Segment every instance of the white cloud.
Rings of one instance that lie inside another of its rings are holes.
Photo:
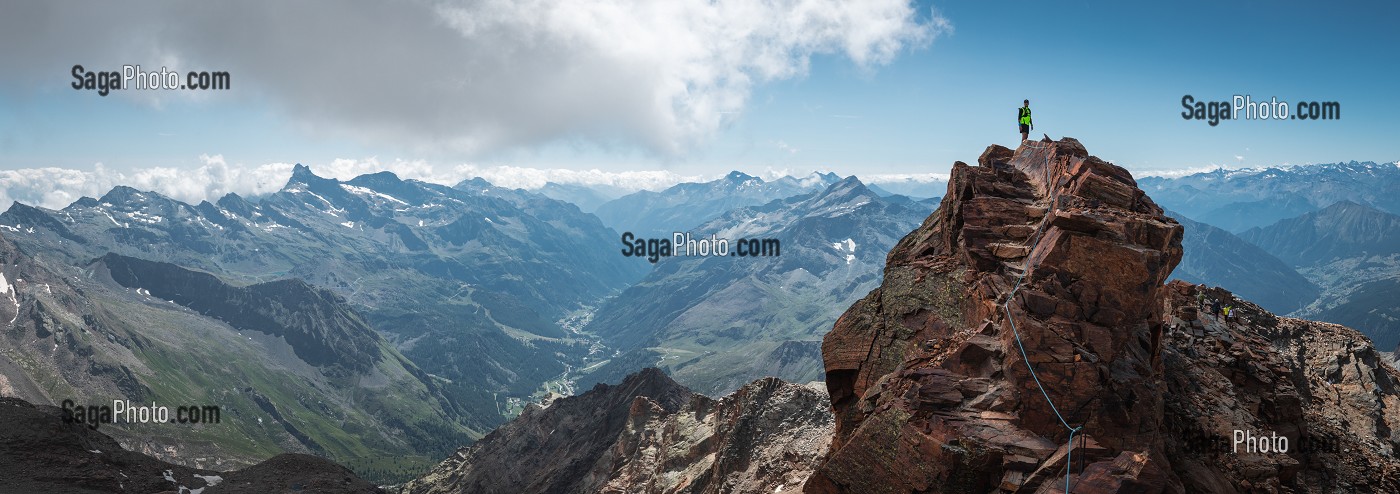
[[[55,209],[64,207],[84,196],[99,198],[118,184],[146,191],[154,191],[172,198],[193,204],[203,200],[216,200],[229,192],[247,196],[265,194],[279,190],[289,179],[294,165],[290,163],[270,163],[253,166],[226,163],[221,155],[201,155],[199,166],[191,168],[154,167],[137,169],[124,172],[112,170],[99,163],[89,170],[57,168],[36,168],[0,171],[0,208],[7,207],[13,201]],[[452,174],[435,174],[432,167],[421,161],[396,161],[384,163],[374,158],[361,160],[338,159],[329,163],[308,165],[318,175],[345,180],[364,174],[388,170],[401,176],[448,184],[454,183]]]
[[[494,166],[460,165],[455,170],[455,175],[465,178],[480,177],[497,186],[512,188],[537,189],[549,182],[564,184],[589,185],[605,185],[629,191],[644,190],[660,190],[682,182],[706,181],[715,178],[698,175],[681,175],[668,170],[648,170],[613,172],[599,170],[546,169],[500,165]]]
[[[8,81],[48,91],[73,62],[106,71],[127,63],[178,70],[227,70],[234,89],[229,96],[199,91],[129,91],[117,97],[153,99],[244,97],[268,101],[305,130],[399,145],[414,151],[447,151],[471,156],[558,140],[587,140],[609,145],[624,143],[664,154],[677,153],[707,138],[742,112],[755,85],[806,76],[811,56],[829,54],[845,57],[864,70],[874,68],[951,30],[950,24],[935,11],[919,12],[906,0],[531,0],[301,1],[263,0],[233,3],[116,3],[22,2],[0,15],[0,44],[31,48],[0,51]],[[55,19],[63,19],[62,29],[53,29]]]
[[[81,170],[58,168],[37,168],[13,170],[0,170],[0,204],[7,206],[14,201],[51,208],[61,208],[84,196],[99,197],[117,185],[126,185],[143,190],[153,190],[174,198],[190,202],[206,199],[215,199],[229,192],[236,192],[245,195],[267,193],[279,189],[290,175],[292,164],[275,163],[249,168],[226,165],[222,156],[205,156],[200,157],[202,164],[194,169],[155,167],[125,172],[112,170],[98,163],[90,170]]]
[[[874,174],[861,177],[864,182],[872,184],[883,184],[907,182],[922,183],[928,183],[947,182],[951,175],[947,173],[913,173],[911,174]]]
[[[1144,177],[1178,178],[1201,173],[1211,172],[1226,168],[1221,165],[1212,164],[1206,166],[1177,169],[1133,171],[1132,175],[1139,178]]]
[[[221,155],[201,155],[199,166],[190,169],[163,167],[142,168],[123,172],[112,170],[100,163],[89,170],[58,168],[36,168],[0,171],[0,208],[7,208],[12,201],[54,209],[65,207],[83,196],[100,197],[119,184],[145,191],[152,191],[192,204],[205,200],[213,201],[228,193],[250,196],[272,193],[281,189],[290,178],[294,163],[270,163],[258,165],[228,164]],[[372,157],[363,159],[338,159],[325,163],[306,164],[317,175],[344,181],[365,174],[389,171],[404,179],[413,179],[445,185],[452,185],[474,177],[480,177],[495,185],[511,188],[538,189],[548,182],[585,185],[604,185],[627,191],[664,189],[678,183],[713,180],[713,176],[683,175],[667,170],[647,170],[612,172],[599,170],[545,169],[499,165],[491,166],[465,164],[454,166],[437,166],[421,160],[396,160],[387,162]]]

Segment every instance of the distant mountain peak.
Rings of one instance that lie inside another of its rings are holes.
[[[855,175],[852,175],[847,177],[839,179],[836,184],[859,184],[864,185],[862,181]]]
[[[854,175],[852,175],[830,185],[823,193],[823,195],[834,196],[868,196],[874,198],[880,197],[868,188],[867,186]]]
[[[732,181],[745,181],[757,178],[752,176],[736,170],[731,172],[725,176],[725,180]]]
[[[465,190],[469,188],[483,188],[487,189],[494,188],[495,185],[481,177],[472,177],[472,178],[464,180],[452,187],[461,190]]]
[[[647,383],[660,385],[668,387],[682,387],[663,371],[656,367],[646,367],[637,372],[626,377],[621,385],[625,386],[629,384]]]
[[[1376,210],[1372,207],[1349,199],[1342,199],[1318,211],[1321,213],[1325,214],[1330,211],[1343,211],[1358,208],[1370,210]]]
[[[298,163],[294,165],[293,172],[287,183],[282,190],[293,188],[298,184],[310,185],[335,180],[321,177],[312,172],[307,166]]]
[[[352,185],[356,185],[373,186],[379,184],[397,184],[402,182],[403,180],[393,172],[387,170],[374,173],[366,174],[358,176],[346,182]]]
[[[123,185],[117,185],[101,198],[99,202],[117,204],[140,201],[145,199],[145,194],[156,194],[152,192],[142,192],[134,188]]]

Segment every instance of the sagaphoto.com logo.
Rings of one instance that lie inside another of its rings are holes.
[[[75,90],[96,91],[99,96],[105,96],[116,90],[227,90],[231,88],[231,77],[228,71],[192,71],[184,73],[161,66],[159,70],[143,70],[140,65],[122,65],[119,70],[109,71],[92,71],[81,65],[74,65],[71,70],[72,81],[69,85]]]
[[[1293,105],[1276,97],[1257,101],[1249,95],[1233,95],[1228,101],[1202,101],[1189,94],[1182,97],[1181,102],[1183,119],[1204,121],[1211,126],[1216,126],[1222,121],[1243,119],[1256,121],[1279,120],[1338,120],[1341,116],[1341,104],[1335,101],[1303,101]]]

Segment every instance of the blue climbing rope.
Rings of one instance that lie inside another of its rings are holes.
[[[1051,216],[1058,208],[1058,191],[1051,186],[1049,179],[1049,152],[1044,155],[1045,161],[1043,168],[1045,175],[1044,181],[1047,191],[1052,194],[1051,205],[1034,234],[1026,255],[1027,264],[1003,304],[1007,319],[1011,326],[1016,343],[1031,376],[1048,404],[1060,422],[1069,432],[1065,470],[1065,494],[1070,494],[1070,479],[1071,475],[1073,442],[1075,434],[1081,430],[1082,426],[1071,426],[1054,403],[1043,384],[1039,379],[1027,354],[1010,308],[1010,304],[1021,287],[1027,274],[1031,271],[1030,259]],[[1039,143],[1032,142],[1023,144],[1030,144],[1033,149],[1043,150],[1048,148],[1034,145]]]

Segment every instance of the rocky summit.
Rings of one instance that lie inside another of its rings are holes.
[[[938,210],[888,254],[883,284],[845,312],[823,342],[823,357],[836,424],[828,456],[804,487],[808,493],[1007,492],[1116,492],[1332,492],[1397,492],[1395,373],[1360,334],[1339,326],[1277,317],[1224,291],[1164,281],[1182,257],[1182,227],[1145,195],[1127,171],[1090,155],[1076,139],[1046,140],[1011,149],[991,145],[973,166],[955,162],[947,194]],[[1227,321],[1219,312],[1226,305],[1235,311]]]

